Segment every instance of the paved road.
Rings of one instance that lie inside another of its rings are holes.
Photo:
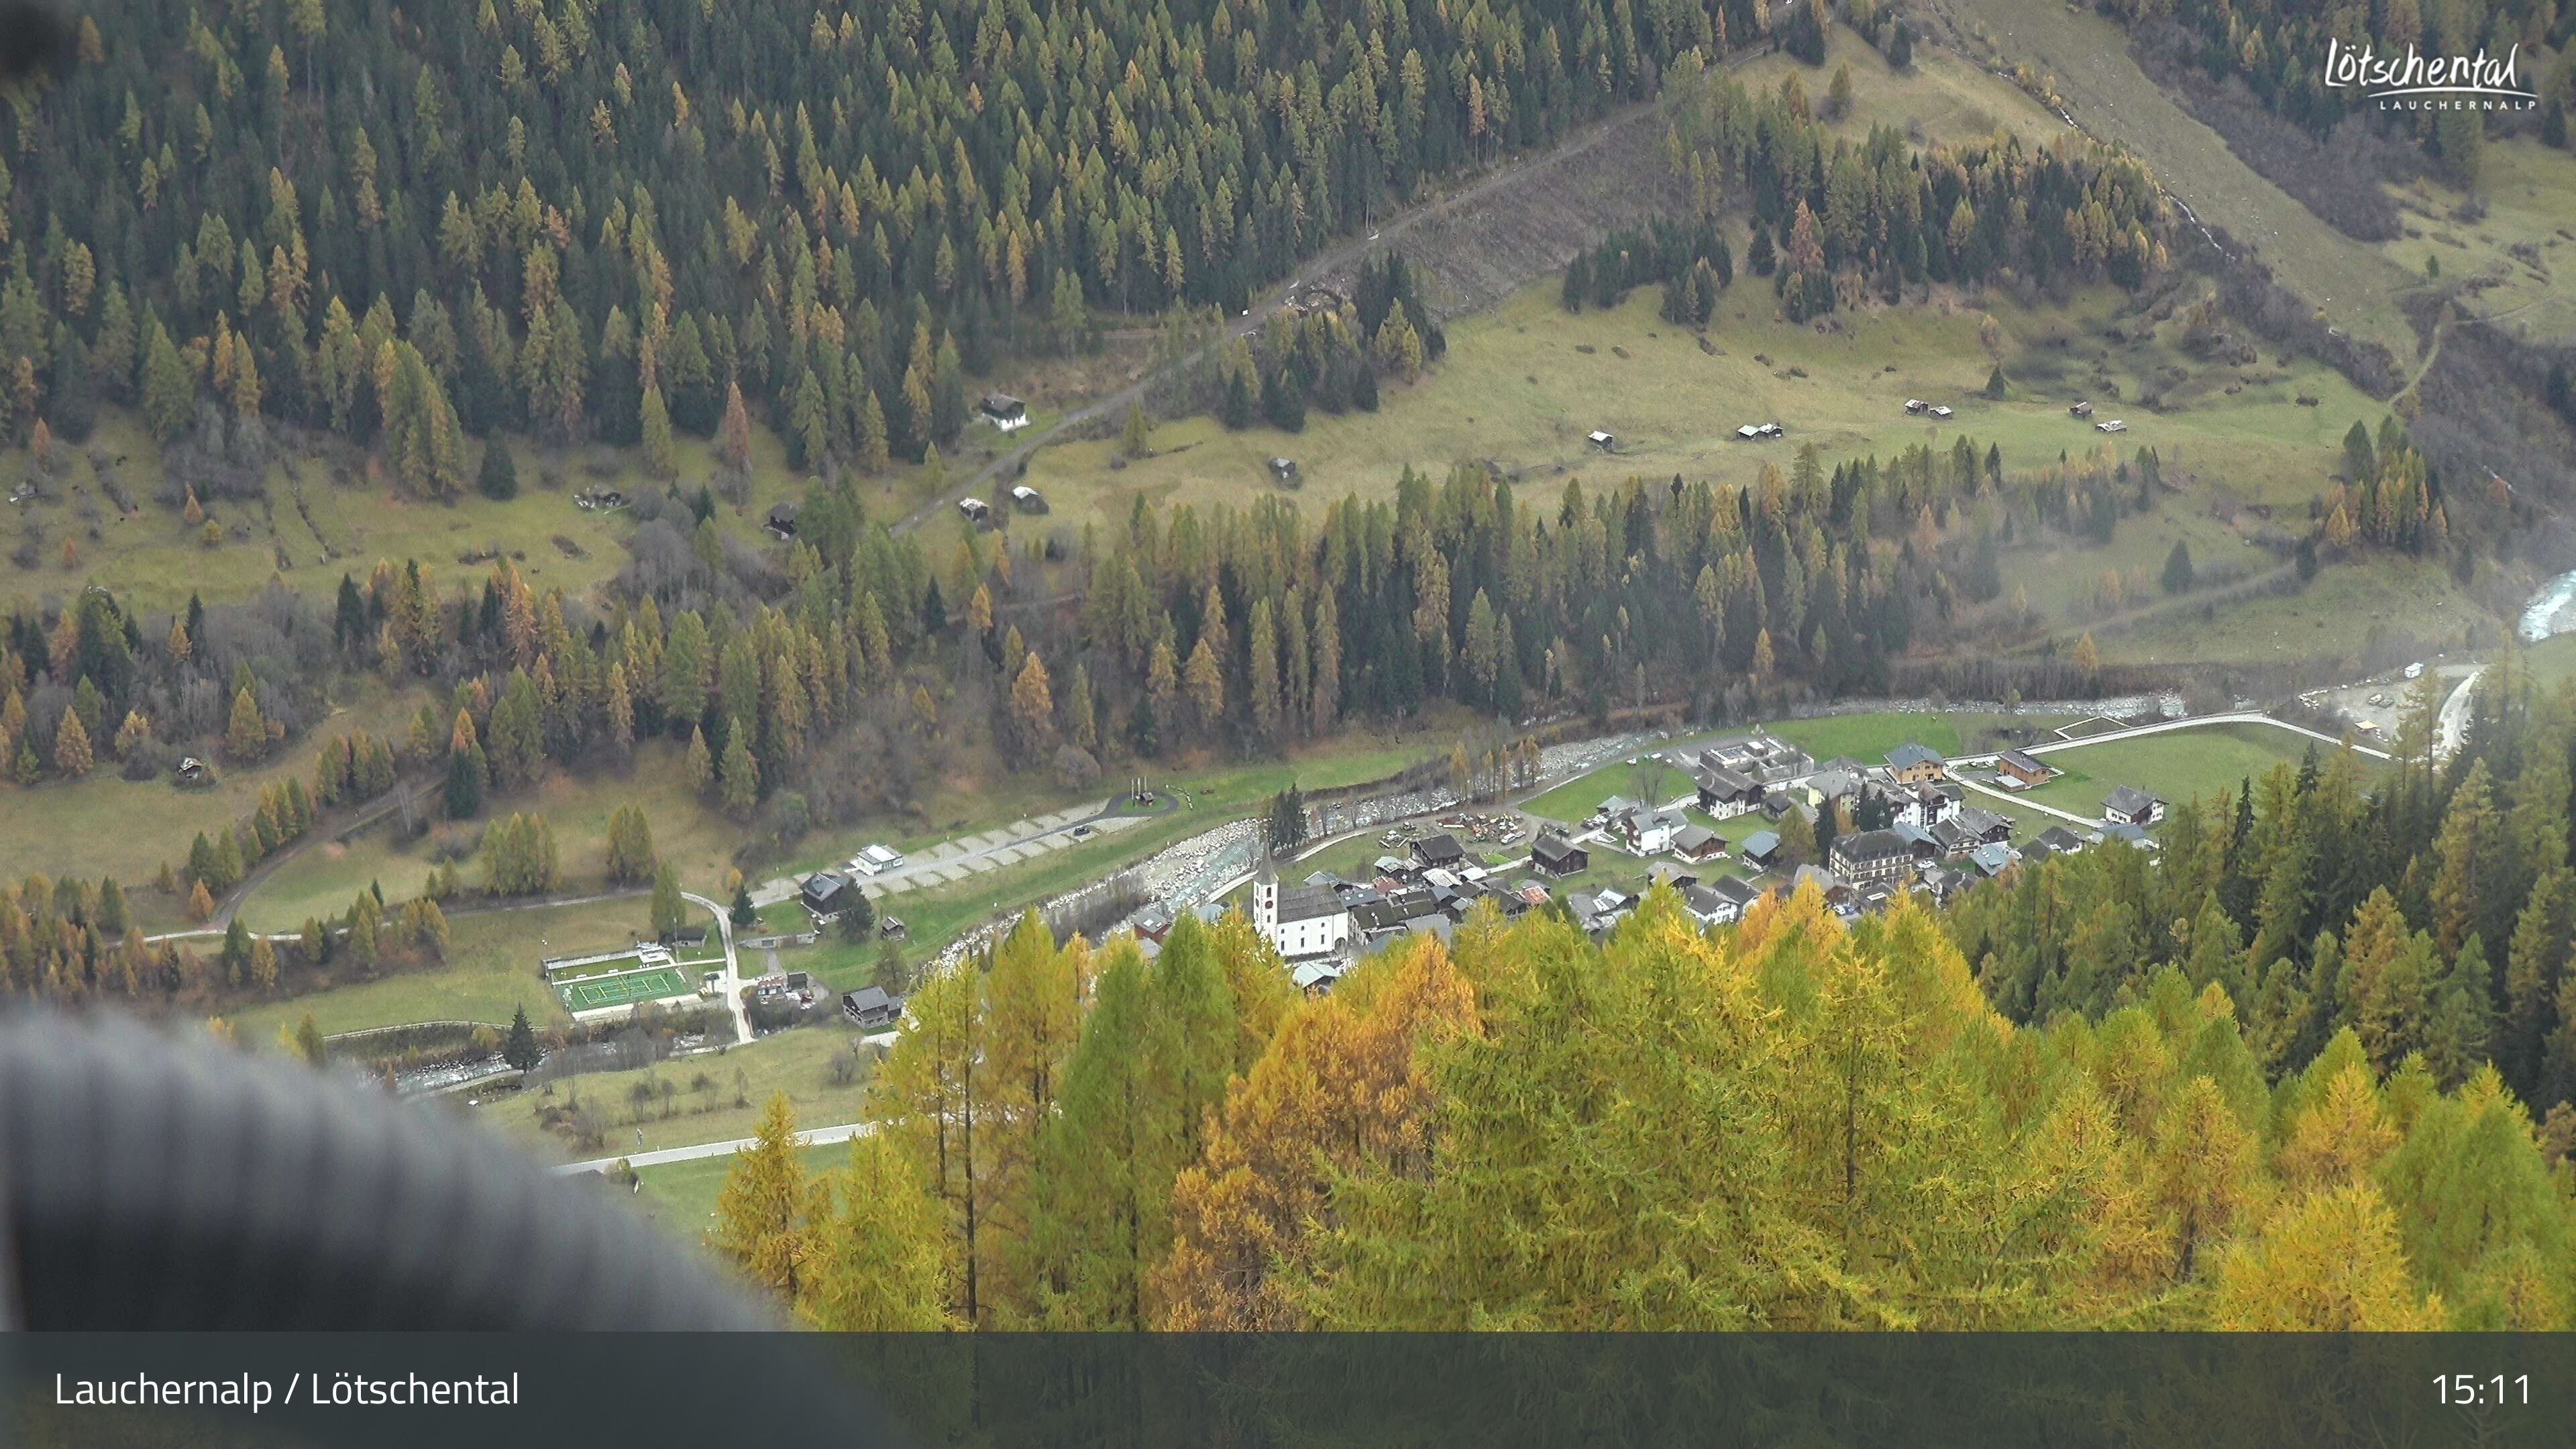
[[[901,867],[857,878],[872,902],[910,889],[952,884],[969,876],[1026,860],[1073,843],[1074,833],[1087,827],[1100,832],[1122,829],[1179,808],[1173,791],[1161,791],[1155,809],[1138,814],[1125,813],[1115,799],[1065,809],[964,836],[909,854]],[[761,882],[750,893],[755,906],[765,906],[797,895],[799,879],[784,875]]]
[[[725,967],[718,987],[734,1021],[737,1042],[747,1044],[754,1038],[742,996],[743,981],[740,974],[732,924],[726,909],[710,899],[682,892],[684,899],[711,912],[714,916],[724,950]]]
[[[2024,752],[2035,756],[2057,751],[2218,724],[2239,723],[2263,725],[2282,729],[2331,745],[2341,746],[2345,741],[2310,728],[2279,719],[2259,711],[2230,711],[2168,720],[2049,743],[2022,747]],[[1953,757],[1950,764],[1992,764],[2002,752]],[[2352,746],[2358,754],[2385,761],[2393,758],[2384,750],[2356,743]]]
[[[2455,752],[2463,742],[2475,686],[2485,667],[2481,664],[2468,672],[2444,702],[2437,717],[2433,750],[2436,756],[2447,756]]]
[[[2105,823],[2101,817],[2086,817],[1962,777],[1952,776],[1954,780],[1966,788],[1996,799],[2014,809],[2035,811],[2092,829],[2098,829]]]
[[[560,1165],[550,1170],[557,1175],[574,1175],[606,1171],[621,1161],[638,1168],[730,1155],[755,1144],[757,1138],[743,1138],[725,1141],[632,1154],[619,1158],[605,1158]],[[872,1132],[874,1123],[854,1122],[800,1131],[795,1138],[800,1146],[830,1145]]]

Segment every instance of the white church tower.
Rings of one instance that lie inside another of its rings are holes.
[[[1265,844],[1253,881],[1252,922],[1264,940],[1275,940],[1278,934],[1279,916],[1279,884],[1274,862]]]

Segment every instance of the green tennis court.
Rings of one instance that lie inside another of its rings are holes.
[[[562,987],[566,1007],[577,1012],[689,994],[689,988],[684,977],[674,968],[660,968],[582,979]]]

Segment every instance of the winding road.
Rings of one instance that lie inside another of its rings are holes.
[[[567,1176],[608,1171],[622,1162],[631,1167],[642,1168],[730,1155],[756,1144],[757,1138],[742,1138],[558,1165],[550,1169],[554,1174]],[[873,1123],[854,1122],[799,1131],[794,1139],[799,1147],[836,1144],[873,1131]]]
[[[737,1044],[747,1044],[753,1040],[753,1033],[742,997],[743,982],[740,973],[732,923],[726,910],[711,899],[683,892],[683,899],[708,911],[714,916],[723,946],[725,965],[718,987],[734,1021]],[[610,1012],[626,1008],[604,1008]]]

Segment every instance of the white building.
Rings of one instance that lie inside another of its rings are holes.
[[[1265,862],[1253,883],[1253,924],[1285,960],[1291,961],[1338,954],[1347,946],[1351,932],[1351,916],[1336,890],[1328,885],[1281,886],[1273,869]]]

